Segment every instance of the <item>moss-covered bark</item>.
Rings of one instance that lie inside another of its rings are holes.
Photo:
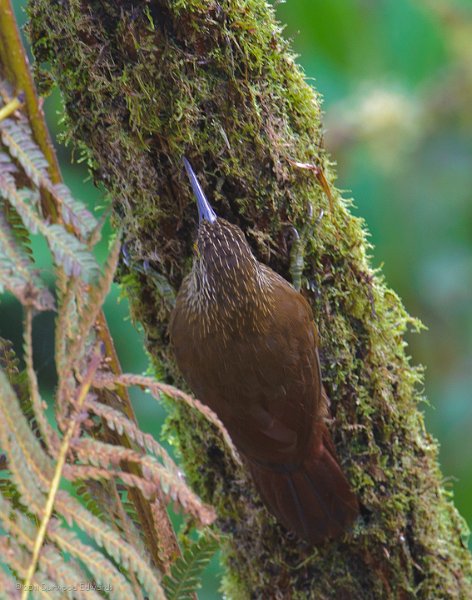
[[[225,586],[230,598],[472,598],[470,557],[464,541],[465,528],[441,483],[436,444],[424,429],[419,409],[421,373],[408,363],[403,335],[412,322],[396,295],[369,266],[366,237],[361,221],[349,214],[348,205],[333,188],[334,173],[322,146],[319,98],[305,82],[265,0],[70,0],[66,1],[30,0],[31,33],[37,64],[50,63],[52,75],[64,95],[68,136],[87,151],[97,179],[104,183],[114,198],[114,219],[124,227],[129,251],[135,260],[148,260],[155,273],[122,273],[136,319],[142,322],[156,367],[170,379],[179,381],[168,345],[167,326],[173,295],[190,265],[196,214],[180,158],[186,154],[199,174],[218,214],[242,226],[258,258],[289,278],[291,224],[299,231],[304,252],[303,292],[313,305],[320,331],[323,378],[332,402],[332,431],[342,463],[363,503],[363,514],[353,531],[340,540],[314,549],[283,531],[262,507],[250,482],[232,461],[207,425],[186,411],[176,409],[171,421],[190,477],[198,492],[218,509],[220,528],[228,534],[224,555],[228,570]],[[332,194],[331,200],[313,172],[294,166],[293,161],[315,164],[323,170]]]

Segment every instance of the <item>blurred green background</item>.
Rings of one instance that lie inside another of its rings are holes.
[[[289,37],[309,80],[324,97],[326,144],[338,166],[338,187],[355,200],[355,213],[364,218],[371,234],[373,266],[382,266],[388,284],[398,292],[410,313],[422,320],[429,330],[408,338],[412,361],[426,366],[425,393],[430,403],[424,405],[428,429],[441,441],[440,458],[444,475],[454,490],[455,504],[470,525],[472,521],[472,104],[472,0],[291,0],[275,4],[279,20],[286,24],[285,35]],[[119,301],[117,288],[106,303],[106,312],[125,372],[143,372],[147,366],[141,335],[127,320],[127,302]],[[44,387],[53,386],[52,339],[53,316],[49,314],[37,317],[35,325],[37,367]],[[103,196],[87,179],[85,165],[74,163],[69,150],[56,144],[66,181],[77,197],[96,205]],[[14,339],[17,347],[21,347],[21,310],[13,298],[5,297],[0,303],[0,335]],[[143,393],[135,393],[133,398],[141,427],[157,436],[164,412]],[[215,559],[206,574],[201,599],[218,598],[219,568]],[[60,97],[57,92],[44,103],[53,137],[59,134]],[[47,272],[49,263],[46,249],[36,240],[41,266]],[[23,1],[15,0],[19,22],[24,23]],[[106,237],[98,252],[103,257],[107,250]]]

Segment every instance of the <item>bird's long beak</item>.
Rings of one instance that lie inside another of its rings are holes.
[[[183,162],[194,193],[196,197],[199,217],[199,221],[205,220],[211,223],[216,222],[217,217],[207,199],[195,174],[190,164],[187,159],[183,156]]]

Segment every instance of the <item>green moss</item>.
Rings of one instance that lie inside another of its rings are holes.
[[[168,344],[167,327],[173,296],[190,265],[195,222],[193,200],[182,169],[181,156],[187,155],[200,175],[219,215],[241,225],[258,257],[289,278],[291,250],[287,241],[287,227],[292,223],[303,236],[303,292],[313,305],[320,332],[323,379],[331,399],[332,429],[339,456],[365,508],[362,519],[345,539],[314,549],[284,533],[261,504],[243,471],[236,467],[207,423],[182,408],[174,408],[170,423],[182,453],[190,479],[199,493],[217,507],[220,528],[228,535],[224,553],[228,571],[225,586],[230,598],[274,598],[290,589],[292,598],[466,598],[472,596],[470,557],[464,545],[465,527],[442,486],[435,441],[426,433],[417,406],[420,400],[421,372],[410,365],[403,338],[407,328],[419,327],[369,264],[367,239],[361,220],[349,214],[349,201],[341,198],[334,187],[335,172],[322,147],[319,97],[304,81],[271,10],[263,0],[90,1],[86,6],[77,0],[52,4],[47,0],[30,0],[30,32],[38,65],[48,63],[65,99],[67,136],[86,150],[96,178],[106,185],[114,199],[114,220],[123,226],[129,249],[136,261],[148,260],[155,273],[121,274],[132,304],[133,317],[144,325],[149,353],[168,379],[181,384]],[[312,171],[296,168],[291,160],[322,165],[333,196],[331,203]]]

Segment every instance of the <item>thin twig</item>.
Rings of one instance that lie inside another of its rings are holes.
[[[7,118],[22,106],[22,105],[21,101],[17,98],[15,98],[10,101],[4,106],[0,109],[0,121],[4,120]]]

